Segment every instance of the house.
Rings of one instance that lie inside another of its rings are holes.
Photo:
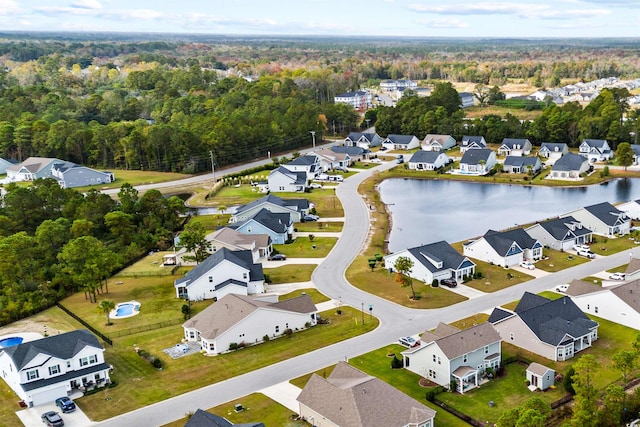
[[[234,425],[223,417],[204,411],[198,408],[188,420],[184,427],[233,427]],[[257,422],[255,423],[250,423],[236,424],[235,427],[266,427],[262,422]]]
[[[450,135],[427,134],[423,140],[421,146],[422,150],[431,151],[443,151],[447,150],[456,146],[457,144],[456,140]]]
[[[463,394],[467,391],[478,386],[486,370],[496,370],[500,367],[501,355],[501,343],[502,339],[490,323],[485,322],[467,329],[461,330],[452,326],[440,323],[434,331],[425,331],[421,336],[421,345],[402,352],[404,368],[447,388],[455,381],[456,391]]]
[[[341,103],[351,105],[355,109],[365,109],[372,105],[372,97],[371,93],[364,91],[353,91],[340,94],[334,97],[334,101],[336,104]]]
[[[352,161],[360,161],[363,159],[368,159],[370,153],[371,153],[369,149],[365,149],[359,146],[333,146],[329,149],[335,153],[341,153],[348,154]]]
[[[344,146],[349,147],[360,147],[367,150],[372,148],[382,146],[383,139],[376,133],[371,133],[351,132],[345,139]]]
[[[504,138],[501,145],[498,149],[498,155],[507,156],[524,156],[530,154],[532,148],[532,144],[528,139],[524,139]]]
[[[537,389],[543,391],[554,385],[555,381],[555,371],[552,369],[538,363],[532,361],[526,369],[526,379],[529,383],[529,388],[533,391]]]
[[[3,158],[0,158],[0,174],[6,174],[9,167],[14,165],[16,163],[13,163]]]
[[[640,162],[640,144],[631,144],[630,146],[634,154],[633,155],[633,160],[632,164],[634,165],[638,165]]]
[[[183,325],[185,339],[194,342],[200,342],[201,349],[208,355],[213,355],[229,351],[234,343],[250,345],[258,344],[265,341],[264,336],[274,338],[317,325],[317,309],[310,296],[305,294],[294,298],[277,302],[269,302],[257,300],[245,295],[233,294],[227,294],[187,321]]]
[[[416,136],[412,135],[407,135],[389,134],[383,141],[382,146],[390,150],[411,150],[420,146],[420,141]]]
[[[0,370],[4,381],[29,407],[42,405],[54,402],[56,398],[69,395],[74,392],[105,386],[110,383],[109,373],[111,366],[104,361],[104,349],[93,334],[86,330],[76,330],[3,348],[0,352]]]
[[[269,236],[273,244],[283,244],[292,238],[293,230],[293,219],[289,213],[282,213],[272,212],[263,208],[249,219],[235,223],[229,224],[228,227],[232,228],[243,234],[265,234]]]
[[[290,213],[294,222],[300,222],[302,217],[308,214],[310,209],[314,206],[306,199],[283,199],[272,194],[262,197],[247,204],[238,207],[235,213],[231,215],[229,223],[234,223],[246,220],[252,217],[261,210],[265,209],[271,212],[278,213]]]
[[[634,220],[640,220],[640,199],[638,200],[634,200],[622,203],[616,206],[619,210],[625,212],[627,216]]]
[[[640,331],[640,280],[634,280],[621,284],[610,286],[598,286],[592,283],[573,279],[565,293],[570,296],[573,302],[585,313],[600,317],[615,323],[635,329]]]
[[[390,385],[353,367],[341,360],[326,379],[314,373],[297,398],[300,416],[315,427],[353,427],[370,426],[403,427],[411,426],[434,427],[435,411]]]
[[[606,140],[588,139],[584,139],[579,147],[579,154],[586,158],[591,162],[604,161],[611,159],[613,156],[613,152],[610,147]]]
[[[251,251],[252,257],[254,263],[261,259],[267,258],[273,251],[271,240],[268,234],[242,234],[232,228],[226,227],[221,227],[215,231],[206,235],[205,238],[209,244],[211,252],[215,252],[224,247],[232,251],[245,250]]]
[[[625,212],[618,209],[608,202],[603,202],[593,205],[587,206],[560,216],[562,217],[571,216],[588,228],[595,234],[605,236],[623,235],[628,234],[632,222]]]
[[[572,153],[566,153],[559,158],[553,165],[547,179],[572,180],[577,180],[582,179],[581,174],[589,172],[589,165],[587,159],[580,155]]]
[[[555,250],[564,251],[572,249],[574,245],[590,243],[592,239],[592,231],[586,227],[572,216],[566,216],[564,217],[538,223],[526,229],[526,232],[533,238],[537,240],[545,246]]]
[[[543,254],[543,246],[540,242],[533,238],[522,228],[517,228],[512,230],[501,232],[490,230],[485,233],[486,234],[479,239],[463,244],[463,252],[465,256],[481,260],[489,263],[507,267],[516,266],[521,262],[525,260],[534,261],[541,259]]]
[[[479,175],[479,176],[488,174],[493,168],[497,161],[495,152],[487,148],[483,149],[473,149],[465,151],[460,162],[460,173],[472,175]]]
[[[399,89],[416,89],[418,85],[417,82],[407,79],[395,80],[385,79],[380,82],[380,86],[381,90],[386,91],[396,91]]]
[[[328,150],[322,150],[314,152],[318,158],[320,166],[320,172],[326,172],[336,170],[346,170],[352,163],[350,155],[346,153],[338,153]]]
[[[527,173],[532,175],[537,173],[541,170],[542,166],[540,159],[536,156],[527,157],[523,156],[507,156],[503,164],[503,171],[510,173]]]
[[[459,94],[461,102],[461,107],[464,108],[472,107],[473,106],[475,102],[475,98],[473,94],[469,92],[461,92]]]
[[[438,151],[427,151],[421,150],[414,153],[408,162],[409,169],[418,170],[436,170],[448,164],[453,161],[444,152]]]
[[[113,172],[102,172],[70,162],[63,162],[59,163],[54,163],[51,168],[51,176],[58,181],[59,185],[63,188],[72,188],[95,185],[106,184],[114,182],[115,178]]]
[[[63,161],[55,158],[29,157],[21,163],[9,166],[6,170],[7,178],[8,182],[31,181],[40,178],[52,178],[53,176],[51,170],[54,164],[59,163],[64,163]]]
[[[281,166],[269,172],[268,179],[268,187],[270,192],[304,192],[307,186],[307,176],[306,172],[294,172],[283,166]]]
[[[565,154],[569,152],[568,144],[564,143],[558,143],[542,142],[540,148],[538,152],[538,156],[549,159],[554,161],[558,159]]]
[[[451,278],[461,281],[468,276],[472,276],[475,272],[475,264],[467,258],[459,253],[449,244],[445,241],[438,242],[407,249],[396,253],[390,254],[384,257],[385,268],[393,271],[396,260],[400,257],[406,257],[412,260],[414,265],[409,274],[413,278],[421,281],[427,284],[431,284],[435,280],[440,281],[444,279]]]
[[[226,248],[221,248],[188,272],[181,278],[175,280],[174,285],[177,297],[191,300],[212,299],[219,299],[226,295],[231,293],[243,295],[265,293],[262,264],[254,263],[252,254],[250,250],[232,251]]]
[[[526,291],[513,312],[503,308],[495,308],[490,316],[489,321],[498,332],[504,341],[554,361],[564,361],[574,357],[575,353],[591,346],[598,337],[598,323],[589,319],[568,296],[553,300],[527,292]]]
[[[486,148],[487,146],[486,142],[483,136],[469,136],[465,135],[461,140],[460,145],[460,151],[463,155],[468,149],[479,149]]]
[[[306,180],[309,181],[314,179],[320,172],[320,162],[318,157],[315,153],[311,153],[295,158],[284,165],[283,166],[290,171],[298,173],[303,171],[306,175]]]

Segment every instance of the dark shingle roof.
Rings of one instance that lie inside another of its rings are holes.
[[[522,168],[529,166],[535,167],[539,160],[537,157],[529,156],[530,157],[520,156],[507,156],[504,162],[504,166],[514,166]]]
[[[386,139],[390,141],[395,144],[403,145],[407,145],[416,137],[413,135],[389,134]]]
[[[270,174],[277,172],[281,173],[295,180],[295,184],[300,185],[305,185],[307,176],[305,172],[301,171],[299,172],[290,170],[283,166],[281,166],[271,172]]]
[[[540,148],[541,152],[543,149],[550,151],[548,152],[562,152],[569,148],[568,147],[566,143],[560,143],[542,142]]]
[[[417,247],[407,249],[419,262],[432,272],[440,271],[448,269],[458,270],[465,261],[468,261],[468,259],[455,250],[452,246],[445,241],[437,242]],[[441,267],[436,266],[433,262],[442,263]]]
[[[461,141],[464,142],[468,143],[466,144],[474,143],[484,145],[483,142],[483,136],[470,136],[464,135]]]
[[[415,162],[418,163],[434,163],[439,156],[444,153],[436,151],[430,151],[420,150],[415,152],[409,160],[409,163]]]
[[[587,160],[586,158],[580,155],[572,153],[565,153],[556,161],[552,167],[552,171],[578,171]]]
[[[197,409],[195,413],[191,416],[185,425],[185,427],[256,427],[265,427],[262,422],[253,423],[233,424],[222,417],[199,409]]]
[[[586,210],[601,221],[610,226],[613,226],[617,224],[626,217],[626,214],[614,207],[611,203],[607,202],[603,202],[601,203],[584,207],[585,211]]]
[[[293,210],[297,210],[306,209],[309,207],[309,201],[305,199],[288,199],[286,200],[271,194],[269,194],[242,206],[239,207],[236,211],[236,215],[266,203],[270,203],[274,205],[289,208]]]
[[[176,280],[176,283],[181,283],[185,281],[193,281],[209,272],[214,267],[224,260],[228,260],[233,263],[249,270],[249,281],[264,280],[264,276],[262,268],[262,264],[254,264],[252,252],[249,250],[232,251],[224,247],[207,258],[193,269],[186,273],[183,278]]]
[[[330,150],[336,153],[344,153],[349,155],[353,157],[356,156],[360,156],[364,154],[364,153],[368,151],[360,147],[338,146],[332,146]]]
[[[282,234],[286,232],[291,222],[291,213],[275,213],[263,208],[252,217],[246,220],[228,225],[229,228],[237,229],[249,222],[252,221],[258,222],[267,228],[278,234]]]
[[[532,249],[537,241],[527,234],[525,230],[521,228],[517,228],[509,231],[500,232],[492,230],[487,231],[483,237],[489,244],[499,255],[506,256],[509,252],[514,242],[522,249]]]
[[[514,147],[519,146],[519,148],[524,148],[524,147],[528,142],[530,145],[530,141],[527,139],[505,138],[504,138],[502,142],[502,145],[507,147],[511,149],[516,148]]]
[[[493,324],[501,320],[505,319],[514,315],[514,314],[498,307],[496,307],[492,312],[489,318],[488,317],[488,322]]]
[[[311,166],[317,163],[317,156],[313,155],[304,155],[296,158],[287,163],[289,165]]]
[[[466,164],[477,165],[481,161],[487,161],[493,151],[489,149],[474,149],[465,151],[460,163]]]
[[[593,233],[589,229],[583,226],[578,228],[579,222],[572,216],[565,217],[539,223],[540,226],[544,229],[555,239],[559,241],[567,240],[567,235],[569,234],[571,240],[572,238]]]
[[[608,144],[606,140],[598,139],[584,139],[582,143],[586,143],[589,147],[594,148],[602,149],[606,143],[607,144]]]

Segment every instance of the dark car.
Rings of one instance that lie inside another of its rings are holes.
[[[64,426],[64,422],[60,415],[57,412],[51,411],[47,412],[46,412],[41,416],[43,423],[49,427],[60,427]]]
[[[63,413],[72,412],[76,410],[76,406],[74,402],[70,398],[65,396],[66,397],[61,397],[56,399],[55,402],[57,406],[61,409]]]
[[[457,281],[454,279],[452,278],[449,278],[441,280],[440,284],[451,288],[455,288],[457,285]]]
[[[319,217],[319,216],[311,214],[308,214],[303,217],[303,220],[307,222],[314,221],[318,221]]]
[[[268,258],[268,260],[273,261],[281,261],[286,260],[286,255],[282,254],[274,254]]]

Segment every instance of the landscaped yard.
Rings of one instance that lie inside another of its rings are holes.
[[[574,254],[545,248],[543,253],[546,258],[535,263],[536,268],[549,272],[556,272],[590,261],[586,257],[582,257]]]
[[[321,293],[315,288],[309,288],[307,289],[299,289],[291,292],[287,294],[281,295],[279,299],[281,301],[297,297],[305,294],[309,295],[314,303],[317,304],[328,301],[331,299]]]
[[[309,221],[305,222],[296,223],[294,227],[296,228],[298,232],[310,232],[312,233],[317,232],[341,232],[343,227],[344,223],[340,221],[322,222],[318,222]]]
[[[636,239],[632,237],[626,236],[615,238],[608,238],[601,236],[594,236],[593,240],[595,241],[590,244],[591,251],[600,255],[609,255],[627,250],[640,249],[640,245],[636,244]]]
[[[92,189],[120,188],[124,183],[128,183],[134,186],[178,180],[190,177],[191,175],[167,172],[132,170],[112,170],[115,177],[115,181],[111,183],[95,186],[77,187],[76,190],[82,192]]]
[[[109,283],[111,284],[121,280],[121,277],[159,276],[174,276],[174,278],[179,278],[193,267],[181,267],[176,271],[172,273],[172,271],[175,266],[163,266],[163,257],[166,255],[173,255],[174,251],[158,251],[149,254],[133,264],[123,269],[110,279]]]
[[[326,257],[337,241],[337,238],[329,237],[316,237],[312,240],[308,237],[297,237],[293,243],[287,244],[274,244],[273,247],[279,253],[285,254],[288,258],[321,258]]]
[[[286,264],[288,265],[283,265],[277,268],[263,268],[264,275],[269,277],[270,284],[275,284],[305,282],[311,280],[311,275],[317,266],[314,264]]]
[[[474,279],[464,284],[483,292],[493,292],[533,279],[534,277],[511,268],[507,269],[498,265],[494,265],[474,259],[473,261],[476,265],[476,272],[481,272],[483,277],[479,279]]]

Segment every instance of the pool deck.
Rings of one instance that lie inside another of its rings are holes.
[[[141,303],[138,302],[134,300],[130,301],[116,304],[116,308],[109,313],[109,317],[113,320],[118,319],[122,319],[132,317],[138,315],[140,309]],[[116,316],[118,307],[122,305],[126,305],[127,304],[137,306],[137,309],[134,307],[131,314],[126,315],[122,316]]]
[[[19,337],[23,338],[23,343],[34,341],[45,337],[41,334],[33,332],[18,332],[16,333],[9,334],[1,336],[0,335],[0,340],[1,340],[14,337]]]

